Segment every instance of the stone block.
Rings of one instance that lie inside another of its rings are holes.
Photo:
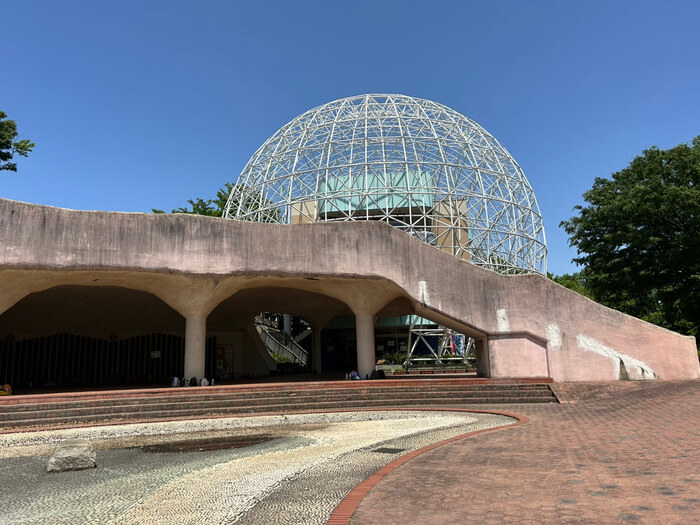
[[[57,472],[71,470],[78,470],[96,467],[96,451],[88,442],[67,442],[58,446],[49,460],[47,464],[47,472]]]

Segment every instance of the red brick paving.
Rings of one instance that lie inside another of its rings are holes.
[[[383,477],[361,501],[351,519],[351,524],[365,524],[560,523],[700,523],[700,381],[680,382],[633,382],[557,385],[557,394],[565,405],[505,405],[497,408],[526,416],[530,420],[525,424],[495,432],[479,434],[434,448],[412,459]]]
[[[434,408],[433,410],[452,411],[456,410],[473,412],[496,413],[514,418],[515,422],[500,426],[475,431],[459,435],[412,451],[390,462],[355,487],[341,502],[334,510],[326,525],[347,525],[350,519],[360,503],[376,484],[393,471],[410,460],[425,452],[452,442],[464,439],[467,437],[486,432],[491,432],[505,429],[509,427],[524,424],[528,421],[526,417],[502,411],[444,408]]]

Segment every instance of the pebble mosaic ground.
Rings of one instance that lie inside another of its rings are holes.
[[[0,435],[0,479],[12,480],[4,485],[0,508],[3,523],[104,523],[125,524],[148,523],[219,523],[324,524],[335,507],[352,488],[384,465],[407,452],[463,433],[513,423],[513,418],[490,414],[418,411],[378,411],[237,418],[99,427]],[[47,457],[58,442],[87,438],[98,450],[98,469],[48,474],[45,469]],[[201,451],[169,452],[149,452],[163,445],[197,440],[203,437],[259,441],[248,446]]]

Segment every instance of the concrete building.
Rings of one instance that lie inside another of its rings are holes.
[[[341,222],[287,225],[265,224],[195,216],[75,211],[0,199],[0,379],[18,384],[69,386],[159,382],[171,375],[208,376],[214,368],[211,348],[216,345],[229,346],[239,367],[263,374],[273,366],[253,328],[252,317],[262,311],[286,312],[307,319],[313,328],[313,364],[319,369],[321,330],[334,316],[343,315],[355,318],[357,363],[361,374],[370,373],[375,364],[374,324],[377,317],[417,314],[472,337],[477,341],[480,372],[491,377],[550,377],[557,381],[640,379],[684,379],[700,377],[694,337],[679,335],[600,305],[538,274],[504,275],[464,261],[381,222]]]
[[[495,378],[552,378],[556,380],[676,379],[700,377],[694,338],[678,335],[599,305],[546,279],[546,246],[543,223],[533,191],[520,166],[497,140],[474,121],[440,104],[408,96],[367,94],[338,100],[310,110],[284,125],[255,152],[234,185],[222,219],[192,216],[72,211],[0,199],[0,380],[23,388],[165,383],[173,376],[224,378],[267,375],[277,367],[268,349],[280,344],[254,321],[263,313],[285,313],[284,331],[289,337],[291,316],[305,320],[311,335],[311,365],[314,371],[357,369],[362,377],[371,374],[385,342],[401,350],[412,319],[425,318],[433,328],[463,334],[475,350],[478,374]],[[329,323],[340,328],[329,340]]]

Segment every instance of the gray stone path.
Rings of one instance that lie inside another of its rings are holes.
[[[406,452],[462,433],[512,422],[510,418],[495,415],[421,411],[395,411],[253,417],[104,427],[9,435],[0,437],[0,479],[4,480],[0,502],[0,522],[5,523],[318,523],[324,523],[333,509],[354,486],[385,464]],[[88,439],[98,448],[98,468],[91,470],[46,474],[46,457],[58,441],[77,438]],[[139,447],[149,444],[217,436],[256,434],[270,435],[269,441],[241,448],[173,453],[144,451]],[[403,449],[394,453],[376,452],[377,448]]]

